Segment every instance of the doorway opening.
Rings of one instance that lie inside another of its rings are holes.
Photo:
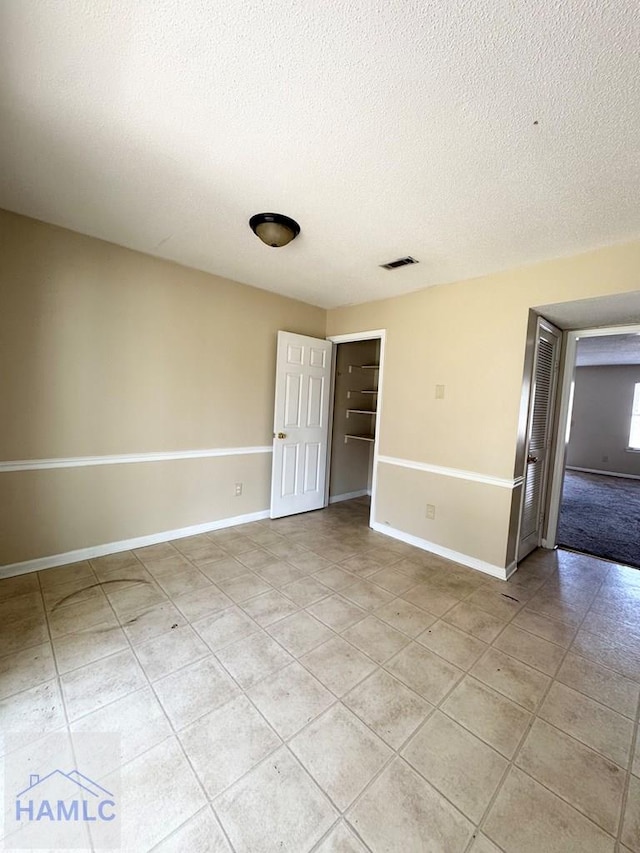
[[[564,548],[640,568],[638,521],[640,514],[640,323],[640,306],[620,295],[596,300],[545,306],[531,311],[524,374],[521,431],[516,464],[521,494],[517,552],[517,563],[538,546],[548,549]],[[557,381],[548,382],[550,374],[544,365],[545,327],[562,337]],[[529,474],[540,460],[546,468],[539,493],[539,511],[528,510],[534,535],[526,542],[525,516],[529,499],[539,490],[527,487]],[[586,313],[595,320],[607,316],[610,324],[589,328],[579,328],[574,318],[584,319]],[[538,420],[540,434],[545,436],[536,449],[529,442],[533,423]],[[611,325],[624,312],[636,324]],[[548,402],[536,413],[536,395],[539,389]],[[537,417],[547,408],[545,417]]]
[[[548,451],[549,467],[546,493],[542,502],[540,534],[534,547],[553,549],[558,546],[558,528],[567,461],[568,442],[571,435],[571,425],[578,342],[588,338],[633,335],[640,341],[640,290],[535,306],[530,309],[524,365],[521,405],[514,475],[514,498],[507,556],[519,564],[523,557],[518,554],[519,538],[527,455],[526,436],[534,384],[533,371],[537,321],[544,319],[559,330],[562,338],[559,374],[554,404],[556,413],[553,419],[551,443]],[[603,450],[601,456],[609,455],[611,464],[612,455]],[[583,519],[588,512],[583,509],[580,513]],[[588,467],[577,464],[574,459],[573,467]],[[637,531],[637,514],[633,527]],[[602,463],[597,473],[602,476]],[[606,471],[617,473],[611,466]]]
[[[382,388],[382,372],[384,353],[384,330],[329,337],[334,345],[334,362],[327,485],[327,504],[335,504],[354,499],[369,500],[371,524],[374,511],[379,428]]]
[[[637,331],[622,333],[618,330],[598,330],[598,335],[587,331],[573,333],[574,341],[572,363],[567,365],[571,380],[564,440],[565,448],[562,486],[559,496],[556,542],[558,546],[640,568],[640,542],[638,522],[640,515],[640,336]]]

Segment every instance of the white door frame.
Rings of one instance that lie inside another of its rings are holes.
[[[575,375],[577,342],[579,338],[606,336],[626,334],[640,334],[640,324],[603,327],[568,331],[564,332],[566,342],[561,367],[562,371],[557,434],[552,458],[551,485],[547,523],[541,543],[542,547],[552,549],[557,546],[557,532],[566,460],[567,443],[566,438],[572,412],[572,387]]]
[[[334,354],[332,366],[332,382],[331,387],[332,391],[329,416],[330,431],[329,436],[329,446],[327,456],[327,467],[325,501],[325,507],[329,502],[330,466],[331,465],[332,435],[336,361],[335,354],[335,345],[344,343],[380,339],[380,352],[378,376],[378,388],[374,434],[374,446],[372,480],[369,526],[373,526],[375,519],[376,496],[378,475],[379,437],[383,398],[384,368],[386,329],[378,329],[331,336],[325,338],[334,343]]]

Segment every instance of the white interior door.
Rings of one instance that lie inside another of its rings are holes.
[[[529,409],[526,445],[527,449],[520,520],[520,529],[517,559],[522,560],[526,555],[539,546],[542,537],[552,437],[554,405],[556,394],[561,339],[559,330],[542,318],[538,318]]]
[[[321,508],[325,505],[326,466],[328,446],[332,342],[281,331],[278,335],[275,398],[271,505],[270,516],[275,518]]]

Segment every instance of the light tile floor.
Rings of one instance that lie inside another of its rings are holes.
[[[377,534],[367,527],[368,506],[360,499],[297,517],[256,523],[0,581],[0,726],[3,732],[38,732],[30,750],[43,749],[51,732],[120,732],[121,754],[105,756],[111,773],[120,769],[125,850],[355,853],[362,851],[509,853],[640,851],[640,748],[636,747],[640,690],[640,571],[566,552],[535,552],[507,584]]]

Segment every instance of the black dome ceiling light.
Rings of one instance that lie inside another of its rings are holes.
[[[294,239],[300,232],[300,227],[296,221],[284,215],[275,213],[260,213],[252,216],[249,221],[250,226],[254,233],[267,245],[271,247],[281,247],[286,245]]]

